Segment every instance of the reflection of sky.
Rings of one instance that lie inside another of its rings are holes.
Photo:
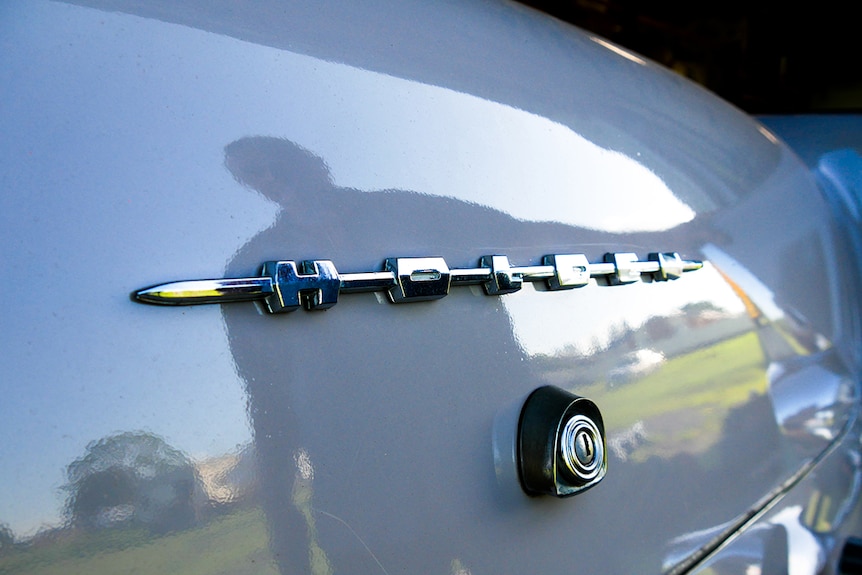
[[[219,276],[237,248],[274,221],[274,206],[236,184],[222,165],[224,145],[248,135],[272,135],[294,141],[327,159],[338,184],[367,190],[395,188],[453,197],[498,208],[520,219],[551,220],[605,230],[659,230],[690,220],[694,214],[660,179],[634,159],[599,148],[562,125],[522,111],[455,92],[389,77],[179,26],[77,7],[23,3],[4,6],[0,37],[7,57],[0,66],[0,84],[5,90],[0,153],[9,167],[0,172],[0,236],[4,245],[2,299],[0,322],[6,334],[0,372],[4,374],[0,419],[4,434],[15,439],[0,444],[4,489],[0,499],[0,519],[20,534],[58,520],[64,466],[83,453],[87,443],[120,430],[148,430],[163,437],[173,446],[197,458],[223,454],[250,438],[242,386],[235,374],[218,307],[158,309],[130,304],[130,291],[159,281]],[[642,192],[640,204],[628,191],[636,183]],[[285,246],[284,258],[303,258]]]
[[[367,124],[369,118],[345,118],[362,142],[362,150],[321,150],[324,158],[344,157],[345,164],[331,163],[336,183],[366,190],[385,187],[414,190],[434,195],[447,196],[496,208],[522,220],[562,222],[580,227],[610,231],[648,231],[668,229],[692,219],[695,213],[675,196],[657,176],[635,160],[597,146],[560,124],[513,108],[437,88],[382,77],[377,79],[397,96],[394,101],[370,102],[362,114],[372,110],[372,118],[386,117],[385,138],[375,140],[379,126]],[[448,152],[431,154],[415,149],[416,142],[444,142]],[[342,144],[334,133],[331,142],[321,142],[322,147]],[[446,121],[426,121],[439,115],[430,110],[439,111]],[[394,157],[396,166],[382,166],[380,162],[391,162]],[[379,178],[384,171],[389,172],[386,179]]]
[[[504,296],[503,301],[512,320],[515,335],[522,348],[529,354],[552,354],[567,346],[573,346],[584,352],[595,342],[605,346],[614,329],[624,324],[635,330],[651,317],[672,315],[689,303],[708,301],[722,308],[729,314],[742,314],[745,310],[743,303],[709,263],[705,262],[701,270],[686,273],[678,280],[667,282],[639,283],[622,286],[596,286],[594,279],[589,286],[574,290],[542,293],[541,298],[519,293]]]

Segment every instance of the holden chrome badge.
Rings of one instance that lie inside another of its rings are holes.
[[[640,261],[634,253],[607,253],[601,263],[590,263],[584,254],[546,255],[539,266],[512,266],[505,255],[482,256],[476,268],[450,269],[442,257],[406,257],[385,259],[383,271],[340,274],[330,260],[284,261],[270,261],[263,264],[260,277],[182,281],[160,284],[134,293],[136,300],[146,303],[164,305],[190,305],[262,300],[271,313],[289,312],[302,307],[308,310],[326,309],[336,304],[341,293],[387,291],[390,302],[399,303],[439,299],[448,295],[451,286],[482,285],[487,295],[502,295],[518,291],[524,282],[545,282],[547,289],[553,291],[565,290],[587,286],[593,278],[609,285],[629,284],[642,280],[665,281],[678,279],[683,273],[700,269],[703,264],[698,261],[682,260],[677,253],[650,253],[646,261]]]

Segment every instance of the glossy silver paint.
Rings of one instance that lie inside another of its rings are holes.
[[[2,349],[0,520],[17,543],[1,547],[0,568],[16,573],[129,571],[130,564],[156,572],[394,573],[685,572],[733,556],[758,565],[771,549],[817,549],[816,567],[830,571],[842,538],[859,529],[856,417],[861,345],[855,304],[860,288],[852,254],[807,167],[766,128],[688,82],[620,48],[511,4],[410,2],[306,5],[260,2],[252,11],[214,2],[137,4],[107,2],[9,2],[2,7],[0,228]],[[680,280],[542,293],[538,283],[498,298],[476,289],[453,290],[445,302],[388,307],[375,293],[358,294],[330,313],[269,316],[253,304],[161,308],[139,305],[129,295],[156,280],[255,276],[260,264],[292,254],[377,270],[384,258],[439,256],[454,269],[473,267],[477,254],[505,254],[514,262],[533,262],[538,254],[582,254],[595,263],[606,253],[641,253],[672,250],[705,266]],[[569,500],[524,495],[515,461],[518,410],[529,392],[548,383],[594,400],[605,418],[608,472],[601,484]]]

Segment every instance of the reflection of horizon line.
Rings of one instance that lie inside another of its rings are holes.
[[[775,302],[775,294],[754,273],[732,256],[711,242],[702,246],[701,251],[734,290],[734,285],[741,290],[748,299],[771,321],[779,320],[785,316],[784,312]],[[742,294],[736,295],[742,298]],[[743,297],[743,302],[747,303]]]

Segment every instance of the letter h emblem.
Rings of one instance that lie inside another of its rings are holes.
[[[335,265],[329,260],[301,261],[299,272],[295,261],[272,261],[264,263],[261,274],[272,279],[273,293],[264,299],[271,313],[291,312],[302,306],[308,310],[329,308],[337,303],[341,283]]]

